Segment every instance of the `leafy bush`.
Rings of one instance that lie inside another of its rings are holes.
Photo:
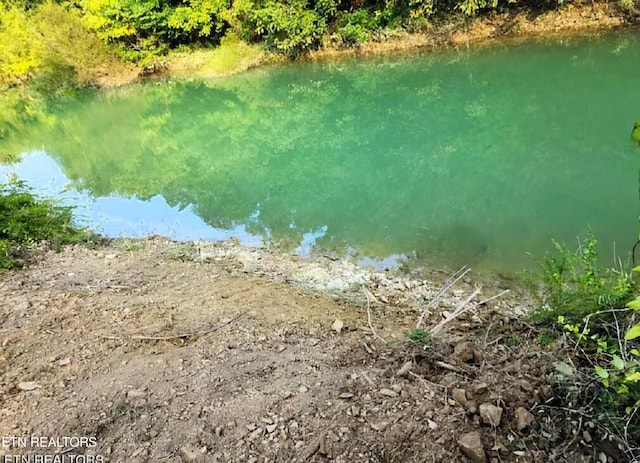
[[[64,244],[91,241],[95,239],[94,235],[75,226],[72,219],[72,208],[61,206],[52,201],[39,198],[21,181],[12,181],[6,184],[0,185],[0,267],[5,269],[18,267],[19,263],[15,257],[19,252],[32,247],[45,240],[57,249]]]
[[[591,316],[600,311],[621,308],[633,297],[634,285],[630,273],[611,268],[600,270],[598,262],[597,241],[591,236],[580,242],[577,252],[572,252],[564,245],[554,242],[557,254],[548,256],[539,263],[541,272],[533,277],[542,284],[536,289],[542,303],[532,318],[545,323],[555,323],[559,315],[563,316],[567,323],[580,323],[586,316]]]
[[[248,28],[253,31],[252,38],[260,38],[264,40],[268,48],[291,56],[295,56],[318,45],[326,29],[326,21],[318,12],[312,9],[307,9],[307,0],[287,0],[283,1],[267,0],[263,7],[255,10],[248,16],[247,21]]]
[[[593,380],[600,382],[595,397],[590,393],[583,404],[573,405],[583,407],[583,412],[630,448],[632,442],[640,442],[640,419],[636,413],[640,405],[640,347],[636,340],[640,335],[640,325],[635,323],[636,313],[640,308],[640,298],[632,301],[636,290],[631,274],[620,269],[599,269],[597,259],[596,240],[591,236],[581,242],[577,252],[571,252],[564,246],[555,243],[557,254],[547,257],[540,263],[542,271],[538,276],[542,282],[541,305],[532,317],[544,328],[550,329],[547,334],[555,333],[558,338],[568,337],[571,345],[566,349],[575,364],[588,379],[584,386],[584,391]]]
[[[376,20],[366,9],[358,9],[351,13],[345,13],[340,16],[337,23],[339,27],[336,32],[335,39],[340,45],[345,46],[359,45],[365,42],[369,37],[370,32],[377,28]]]

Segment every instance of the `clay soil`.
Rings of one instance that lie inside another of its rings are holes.
[[[175,243],[159,239],[107,242],[95,248],[69,247],[58,253],[49,251],[21,270],[0,274],[0,431],[5,462],[49,453],[51,461],[168,462],[529,462],[594,461],[601,450],[584,441],[581,423],[557,419],[553,406],[557,383],[551,365],[558,353],[533,341],[531,328],[521,317],[529,308],[515,289],[499,283],[479,287],[468,275],[433,304],[440,287],[417,276],[375,272],[325,258],[306,260],[265,250],[245,249],[230,243],[204,245]],[[445,325],[432,340],[407,340],[422,310],[429,308],[423,329],[430,330],[461,306],[469,309]],[[15,437],[30,439],[35,436],[59,439],[43,448],[5,439]],[[507,289],[511,291],[487,303],[482,301]],[[79,437],[90,439],[88,445],[77,447]],[[610,451],[610,461],[624,461]]]

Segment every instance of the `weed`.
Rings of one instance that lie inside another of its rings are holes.
[[[431,344],[431,339],[429,334],[427,331],[420,328],[416,328],[408,333],[408,337],[410,342],[415,346],[421,348],[425,348]]]
[[[0,185],[0,268],[8,269],[20,266],[16,256],[44,241],[48,242],[54,249],[59,250],[63,244],[96,241],[97,236],[87,231],[79,228],[73,223],[72,208],[59,205],[54,201],[40,198],[33,194],[24,182],[13,180],[6,184]]]
[[[563,316],[567,322],[578,323],[588,316],[606,310],[621,308],[633,297],[634,285],[630,272],[611,268],[600,270],[598,265],[597,242],[593,236],[589,236],[581,241],[577,252],[572,252],[564,245],[554,242],[557,254],[549,255],[539,263],[541,270],[536,279],[540,282],[535,292],[539,297],[540,306],[532,316],[533,320],[547,324],[554,324],[559,316]]]

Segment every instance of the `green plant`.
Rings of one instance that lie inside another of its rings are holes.
[[[427,331],[420,328],[416,328],[408,333],[408,336],[410,343],[417,347],[421,348],[425,348],[426,346],[430,344],[430,336]]]
[[[15,257],[23,250],[31,248],[42,241],[46,241],[58,250],[63,244],[93,241],[96,237],[92,234],[74,225],[72,215],[72,208],[59,205],[51,200],[42,199],[33,194],[24,182],[13,180],[6,184],[0,185],[0,267],[5,269],[18,267],[19,263]]]
[[[560,315],[569,323],[581,323],[585,317],[601,311],[625,307],[626,303],[633,297],[634,284],[630,273],[621,269],[609,268],[601,270],[598,262],[597,241],[590,235],[579,243],[578,251],[572,252],[564,245],[554,242],[556,254],[547,256],[539,263],[541,271],[536,275],[537,281],[541,282],[536,292],[540,298],[540,306],[532,316],[533,320],[552,325]]]

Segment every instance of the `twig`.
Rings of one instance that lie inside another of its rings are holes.
[[[174,335],[164,336],[147,336],[137,335],[131,336],[131,339],[147,341],[160,341],[178,339],[185,339],[196,336],[203,336],[211,333],[221,329],[229,325],[249,312],[252,309],[247,309],[225,322],[203,331],[192,333],[186,333]],[[102,336],[108,339],[123,339],[116,337],[112,337]]]
[[[430,309],[433,308],[440,298],[447,291],[456,283],[466,275],[470,270],[470,269],[463,266],[452,275],[446,283],[444,287],[438,292],[423,311],[417,322],[416,329],[420,329],[425,318]]]
[[[463,374],[468,374],[468,372],[461,368],[441,361],[434,361],[434,365],[435,365],[444,369],[458,373]]]
[[[477,303],[476,306],[480,306],[485,304],[502,296],[510,291],[508,288],[500,293],[482,301]]]
[[[385,344],[386,344],[386,340],[377,334],[377,333],[372,324],[372,320],[370,306],[370,296],[369,291],[365,288],[363,290],[367,299],[367,308],[368,324],[373,336],[381,341]]]
[[[472,294],[457,307],[451,315],[443,320],[434,327],[429,330],[430,335],[434,335],[445,325],[456,318],[461,315],[468,310],[472,308],[471,306],[466,308],[464,307],[481,291],[477,287]]]

